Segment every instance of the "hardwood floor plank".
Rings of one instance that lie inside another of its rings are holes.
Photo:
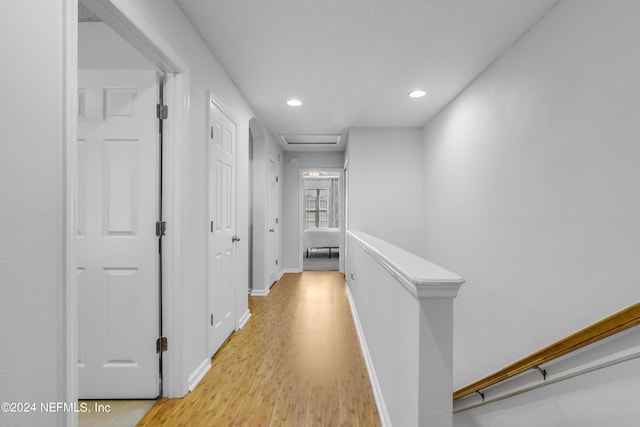
[[[285,275],[272,288],[268,297],[249,297],[249,306],[252,316],[243,329],[233,334],[212,360],[212,367],[194,391],[181,399],[160,399],[140,422],[138,426],[319,426],[379,426],[380,422],[347,298],[344,278],[339,272],[305,272]]]

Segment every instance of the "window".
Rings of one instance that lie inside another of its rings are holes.
[[[335,228],[339,227],[339,204],[339,178],[330,178],[318,179],[304,178],[304,229],[313,228]]]
[[[305,194],[306,202],[305,206],[306,210],[305,217],[306,219],[305,224],[305,228],[324,228],[329,227],[327,210],[328,208],[328,190],[316,188],[317,189],[309,189],[305,190]]]

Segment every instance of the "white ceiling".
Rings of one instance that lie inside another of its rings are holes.
[[[269,132],[276,138],[281,134],[342,134],[344,138],[349,127],[422,127],[507,48],[543,16],[559,0],[225,0],[176,0],[212,51],[225,68]],[[414,88],[425,88],[427,96],[417,99],[408,98],[407,93]],[[300,99],[305,105],[295,108],[287,106],[285,101],[292,97]]]

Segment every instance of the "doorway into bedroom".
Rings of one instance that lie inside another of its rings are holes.
[[[302,171],[302,190],[303,194],[302,201],[302,263],[304,271],[335,271],[339,270],[341,239],[340,223],[341,215],[341,192],[342,186],[340,169],[313,169]]]

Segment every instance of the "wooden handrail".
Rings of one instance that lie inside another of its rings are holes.
[[[491,386],[541,365],[562,356],[627,329],[640,324],[640,303],[636,303],[567,337],[556,342],[516,362],[511,364],[492,374],[458,390],[453,393],[453,399],[456,400]]]

